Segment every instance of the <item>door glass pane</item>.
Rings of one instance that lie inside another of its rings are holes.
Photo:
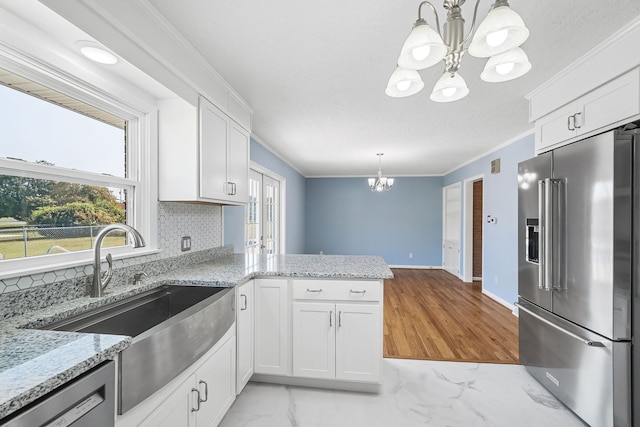
[[[245,231],[245,253],[260,253],[260,248],[261,224],[260,220],[261,214],[261,176],[252,171],[249,181],[249,201],[246,208]]]
[[[267,177],[263,177],[264,182],[263,186],[264,188],[265,218],[264,222],[265,230],[263,243],[266,254],[274,254],[278,253],[278,230],[279,182]]]

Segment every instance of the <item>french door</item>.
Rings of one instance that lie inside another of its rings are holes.
[[[254,170],[250,170],[249,179],[249,202],[247,206],[245,220],[245,253],[262,254],[275,254],[279,253],[280,217],[280,182],[266,175]]]

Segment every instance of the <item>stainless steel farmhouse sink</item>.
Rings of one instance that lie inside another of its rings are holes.
[[[119,354],[118,414],[123,414],[156,391],[193,363],[217,342],[234,322],[235,316],[233,309],[233,288],[166,285],[125,299],[42,327],[43,329],[133,336],[132,345]]]

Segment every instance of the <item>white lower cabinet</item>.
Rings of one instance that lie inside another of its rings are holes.
[[[236,313],[237,317],[236,321],[237,333],[237,374],[236,391],[239,395],[253,374],[254,370],[254,281],[252,280],[236,288]]]
[[[374,382],[380,380],[381,352],[381,314],[379,305],[338,304],[311,302],[294,302],[292,306],[293,320],[292,324],[293,332],[292,348],[293,376],[315,378]]]
[[[289,304],[288,283],[287,279],[257,279],[254,281],[255,301],[255,353],[254,372],[259,374],[288,375],[289,353]]]
[[[318,378],[335,378],[335,349],[336,345],[335,338],[335,304],[294,302],[292,306],[292,328],[293,332],[292,347],[293,375],[296,376]]]
[[[378,391],[382,377],[382,336],[383,280],[313,279],[256,279],[254,287],[255,293],[255,350],[254,379],[267,382],[368,391]]]
[[[226,335],[206,354],[176,379],[147,399],[117,419],[116,427],[134,426],[147,427],[209,427],[218,425],[236,398],[236,341],[234,324]]]

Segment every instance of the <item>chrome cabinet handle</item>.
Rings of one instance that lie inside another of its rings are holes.
[[[546,324],[563,333],[589,346],[596,347],[606,347],[602,342],[589,340],[565,329],[548,320],[524,307],[518,303],[515,303],[515,306],[519,309],[541,321]]]
[[[241,308],[241,311],[247,310],[248,306],[247,297],[245,294],[241,294],[241,298],[244,298],[244,307]]]
[[[200,392],[198,389],[194,388],[192,388],[191,392],[195,392],[197,393],[197,397],[196,401],[197,407],[195,408],[191,408],[191,412],[196,412],[200,410],[200,402],[202,401],[200,398]]]
[[[575,115],[570,115],[572,116],[568,116],[567,121],[567,127],[569,131],[574,131],[576,130],[575,125]]]
[[[355,291],[350,289],[349,293],[359,294],[363,294],[363,296],[366,292],[366,290],[359,291]]]
[[[205,393],[205,395],[204,399],[201,399],[199,389],[198,390],[198,396],[199,402],[206,402],[208,399],[208,384],[204,381],[203,380],[199,380],[198,386],[199,388],[200,384],[204,384],[205,388],[204,395]]]
[[[333,311],[330,311],[329,318],[329,326],[332,327],[332,323]]]
[[[574,128],[578,129],[582,127],[582,125],[581,120],[579,125],[578,123],[578,118],[581,117],[582,113],[581,112],[577,112],[579,113],[574,114]]]
[[[307,288],[306,291],[306,292],[317,293],[322,292],[322,288],[318,289],[311,289]]]
[[[338,326],[339,327],[343,326],[340,324],[342,323],[341,321],[341,317],[342,313],[343,312],[339,311],[339,314],[338,321],[339,319]]]

